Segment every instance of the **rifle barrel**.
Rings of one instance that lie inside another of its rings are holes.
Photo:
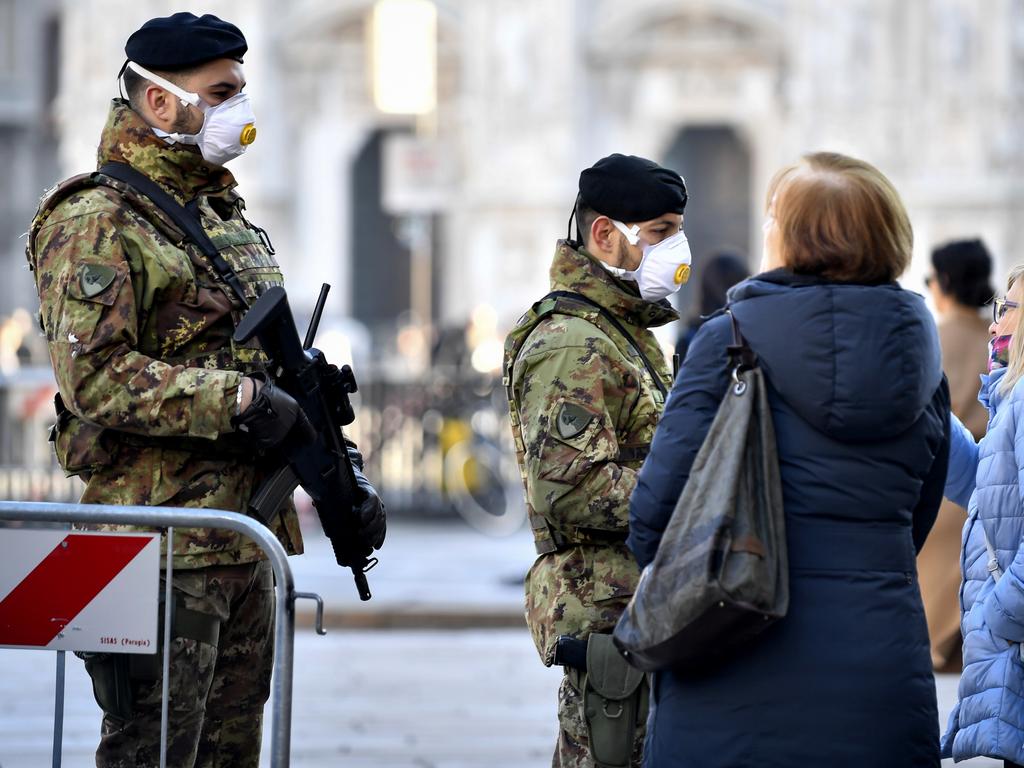
[[[323,283],[321,289],[305,338],[303,345],[303,350],[309,350],[313,345],[327,297],[330,287],[328,283]]]

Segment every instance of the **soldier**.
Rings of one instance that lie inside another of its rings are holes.
[[[190,211],[218,252],[208,256],[145,193],[102,172],[71,178],[45,197],[31,226],[28,251],[41,303],[40,317],[59,388],[55,449],[65,470],[86,480],[83,503],[201,507],[245,511],[251,496],[273,467],[264,466],[255,448],[309,439],[310,425],[295,401],[263,374],[266,358],[255,342],[241,346],[231,339],[246,306],[282,277],[266,232],[248,221],[233,178],[223,165],[244,152],[256,133],[241,62],[248,45],[238,28],[211,15],[179,14],[150,20],[128,38],[123,73],[127,99],[114,99],[98,150],[100,168],[132,167]],[[170,652],[168,765],[257,766],[259,757],[262,711],[269,694],[273,647],[274,577],[256,543],[225,530],[177,529],[172,550],[174,611]],[[89,654],[85,661],[103,716],[97,766],[158,765],[162,684],[159,656]],[[364,549],[380,548],[384,535],[384,511],[375,490],[359,475],[367,497],[358,510]],[[290,500],[266,522],[290,554],[303,552],[297,516]]]
[[[643,158],[614,154],[581,173],[575,209],[577,239],[558,242],[550,273],[552,291],[523,316],[506,340],[504,369],[514,437],[538,556],[526,579],[526,617],[543,662],[566,667],[557,702],[560,731],[552,766],[619,766],[640,765],[648,687],[641,674],[627,666],[612,645],[610,634],[634,590],[639,570],[626,545],[629,498],[661,413],[671,376],[660,346],[649,329],[679,318],[666,299],[689,278],[690,252],[681,226],[688,192],[680,175]]]

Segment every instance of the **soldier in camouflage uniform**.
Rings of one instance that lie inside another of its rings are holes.
[[[526,579],[526,618],[544,664],[566,664],[558,702],[560,732],[552,766],[641,765],[647,684],[638,688],[634,721],[617,738],[624,740],[617,763],[592,753],[592,727],[583,704],[595,644],[591,637],[610,634],[635,588],[639,570],[625,543],[628,530],[628,501],[663,408],[672,375],[651,329],[679,318],[665,298],[688,278],[690,258],[681,229],[687,191],[679,175],[641,158],[612,155],[583,172],[575,212],[578,242],[559,241],[550,271],[552,292],[526,313],[505,341],[505,375],[513,430],[538,557]],[[555,657],[561,636],[586,643],[587,665]]]
[[[64,469],[85,479],[84,503],[197,507],[246,511],[250,497],[273,467],[262,466],[255,447],[308,438],[309,425],[297,404],[262,373],[266,358],[255,341],[241,346],[231,339],[245,308],[238,293],[250,304],[268,287],[283,281],[266,233],[248,221],[232,176],[222,165],[242,152],[255,136],[240,63],[247,46],[239,29],[214,17],[183,13],[150,21],[130,37],[125,50],[131,63],[124,80],[130,101],[114,100],[99,146],[99,166],[116,161],[139,171],[193,212],[231,270],[218,270],[157,205],[135,188],[99,172],[63,182],[43,200],[31,227],[27,253],[40,296],[41,318],[60,392],[54,445]],[[172,627],[168,764],[172,766],[258,766],[262,712],[269,693],[273,648],[273,574],[259,547],[248,538],[227,530],[177,529],[172,553],[175,612]],[[149,766],[158,764],[162,680],[158,656],[84,655],[103,714],[97,766]],[[366,546],[381,546],[384,531],[383,508],[371,487],[360,477],[368,498],[358,511]],[[266,522],[290,554],[303,552],[295,507],[289,502]]]

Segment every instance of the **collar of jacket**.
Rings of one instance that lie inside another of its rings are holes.
[[[978,399],[990,412],[990,417],[995,415],[1005,395],[999,388],[999,384],[1008,369],[1004,367],[995,370],[990,373],[980,375],[981,384]]]
[[[577,249],[566,240],[559,240],[550,271],[551,290],[564,290],[579,293],[596,302],[631,325],[644,328],[660,326],[679,319],[679,315],[667,300],[656,302],[647,301],[640,296],[635,283],[618,279],[581,247]]]
[[[153,180],[183,204],[200,195],[216,195],[225,193],[236,185],[233,175],[225,168],[207,163],[195,145],[169,144],[155,134],[147,123],[122,99],[114,99],[102,135],[98,151],[98,167],[110,161],[126,163]]]

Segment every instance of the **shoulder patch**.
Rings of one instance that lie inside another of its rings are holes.
[[[577,404],[565,401],[558,412],[556,427],[561,438],[568,440],[574,438],[583,432],[594,418],[594,414]]]
[[[80,286],[83,297],[88,298],[94,297],[106,290],[114,281],[118,274],[116,269],[108,265],[102,264],[87,264],[80,270]]]
[[[68,287],[68,293],[70,297],[78,300],[111,306],[116,300],[121,286],[127,277],[127,269],[118,266],[101,263],[90,262],[79,264],[69,282]]]

